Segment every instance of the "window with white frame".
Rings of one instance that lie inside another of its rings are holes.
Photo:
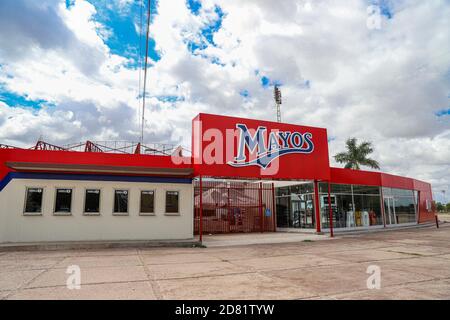
[[[128,194],[129,194],[128,190],[115,190],[114,193],[114,208],[113,212],[117,214],[123,214],[128,213]]]
[[[71,212],[72,196],[72,189],[68,188],[57,188],[56,191],[55,202],[54,213],[57,214],[70,214]]]
[[[141,191],[140,200],[140,213],[145,214],[152,214],[156,211],[154,209],[155,191],[153,190],[143,190]]]
[[[99,189],[86,189],[85,191],[85,195],[84,212],[88,214],[95,214],[100,212],[100,200],[101,190]]]
[[[165,212],[168,213],[179,213],[179,191],[166,191],[166,195]]]
[[[41,214],[42,212],[43,189],[44,188],[31,188],[31,187],[26,189],[25,205],[24,209],[24,213],[29,214]]]

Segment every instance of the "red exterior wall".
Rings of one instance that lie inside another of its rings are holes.
[[[414,180],[414,189],[419,191],[419,223],[435,221],[435,215],[436,209],[434,205],[432,201],[433,207],[430,213],[426,208],[426,199],[433,201],[431,185],[425,182],[417,180]]]
[[[168,169],[192,168],[187,160],[187,164],[174,164],[170,156],[147,155],[103,153],[93,152],[59,151],[39,150],[15,149],[0,149],[0,180],[2,180],[7,173],[15,170],[6,166],[5,162],[25,162],[34,163],[57,164],[89,165],[96,166],[129,167],[154,168],[170,168]]]
[[[378,172],[372,172],[359,170],[355,170],[336,168],[330,168],[331,174],[331,183],[348,184],[353,184],[377,186],[402,189],[415,190],[419,192],[419,217],[418,219],[419,223],[435,221],[435,208],[432,208],[430,213],[426,208],[426,201],[433,201],[431,185],[430,184],[419,180]]]
[[[336,168],[331,167],[330,169],[331,183],[346,184],[354,184],[374,186],[382,186],[381,175],[379,172],[374,172]]]

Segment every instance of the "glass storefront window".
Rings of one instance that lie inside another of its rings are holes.
[[[282,187],[277,187],[276,190],[276,195],[279,196],[286,196],[292,194],[301,194],[314,193],[314,184],[312,183],[304,183],[302,184],[294,185]]]
[[[335,195],[331,193],[331,204],[333,219],[333,227],[338,228],[353,227],[355,223],[350,220],[353,210],[352,195],[348,194],[344,195],[344,194]],[[322,218],[322,228],[330,228],[330,218],[328,200],[328,195],[321,194],[320,197],[321,212]]]
[[[354,185],[353,188],[353,193],[356,194],[364,194],[379,195],[380,193],[380,188],[378,187],[368,186]]]
[[[385,207],[386,223],[389,225],[407,223],[413,223],[417,221],[417,207],[418,195],[417,191],[403,189],[387,188],[383,188],[384,206]]]
[[[383,221],[381,209],[380,199],[379,195],[374,196],[372,195],[354,195],[355,209],[355,226],[363,226],[365,227],[377,225],[382,225]]]
[[[351,194],[351,185],[339,184],[331,184],[331,193],[350,194]],[[319,183],[319,193],[328,193],[328,183]]]
[[[286,196],[282,196],[284,197],[278,197],[276,198],[277,222],[277,227],[282,228],[288,228],[289,226],[290,210],[290,197]]]
[[[276,190],[276,196],[288,196],[290,193],[289,187],[277,187]]]
[[[355,185],[331,184],[331,193],[330,191],[333,225],[334,228],[343,228],[366,227],[374,226],[383,224],[383,222],[380,199],[380,188],[371,186]],[[319,187],[322,224],[323,228],[330,228],[330,218],[328,200],[328,183],[320,183]]]
[[[326,229],[330,227],[330,220],[329,199],[331,204],[333,228],[347,228],[379,226],[384,224],[382,204],[385,208],[386,224],[413,223],[417,221],[417,209],[418,193],[412,190],[389,188],[382,188],[384,200],[380,195],[381,187],[358,185],[331,184],[330,200],[328,197],[328,183],[320,182],[319,187],[319,202],[322,227]],[[278,227],[293,228],[315,228],[314,197],[312,183],[279,188],[277,188],[277,221]]]
[[[313,191],[314,191],[314,187],[313,183],[302,183],[304,184],[294,185],[286,187],[277,188],[276,206],[277,208],[277,227],[282,228],[315,228],[314,196]]]
[[[395,212],[397,219],[397,223],[401,224],[402,223],[408,223],[415,222],[416,220],[415,207],[414,199],[411,195],[411,197],[394,197]]]

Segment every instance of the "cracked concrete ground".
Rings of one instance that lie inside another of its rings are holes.
[[[438,229],[432,227],[344,236],[330,241],[296,242],[203,248],[164,248],[77,250],[18,252],[0,252],[0,299],[450,299],[450,224],[446,223]],[[67,277],[66,270],[70,265],[78,265],[81,269],[81,290],[69,290],[66,286]],[[378,265],[381,269],[381,289],[367,289],[366,281],[369,276],[366,272],[369,265]]]

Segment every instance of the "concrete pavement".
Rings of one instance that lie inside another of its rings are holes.
[[[347,235],[328,241],[303,241],[272,243],[210,247],[206,248],[126,248],[114,249],[0,252],[0,299],[450,299],[450,223],[445,223],[438,229],[433,227],[354,235]],[[81,289],[69,290],[66,286],[68,266],[79,265],[81,272]],[[381,268],[381,289],[367,289],[366,282],[369,276],[366,272],[369,265],[375,265]]]

